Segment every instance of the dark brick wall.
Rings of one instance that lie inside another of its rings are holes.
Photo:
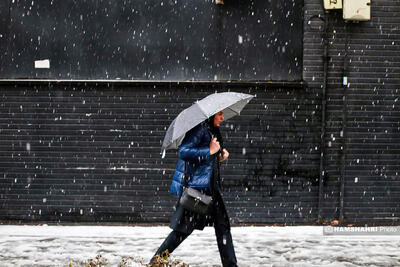
[[[223,165],[223,173],[226,204],[234,222],[312,222],[316,216],[319,155],[318,149],[319,105],[314,92],[303,88],[287,88],[260,86],[205,86],[197,85],[151,86],[144,85],[136,87],[124,85],[56,85],[2,86],[0,146],[2,151],[0,166],[4,171],[1,180],[1,204],[0,219],[5,220],[19,220],[127,222],[168,222],[176,198],[168,193],[171,178],[176,162],[176,151],[167,152],[166,157],[161,159],[160,148],[164,133],[169,124],[178,113],[197,99],[216,91],[233,90],[257,95],[240,116],[226,122],[222,128],[226,146],[232,155],[229,161]]]
[[[344,24],[341,11],[332,12],[326,16],[328,21],[329,57],[327,97],[327,131],[325,139],[326,154],[325,161],[327,179],[324,187],[323,214],[326,219],[340,218],[340,179],[342,156],[345,152],[344,199],[343,218],[349,222],[361,223],[365,222],[398,223],[400,218],[399,162],[400,154],[400,109],[398,100],[400,95],[400,16],[400,1],[373,0],[371,6],[371,21]],[[322,32],[311,29],[307,20],[319,14],[323,15],[319,0],[305,0],[304,57],[304,79],[311,88],[320,88],[323,81],[323,68],[322,57],[323,51]],[[342,79],[345,62],[347,62],[348,86],[342,87]],[[347,114],[347,123],[343,123],[343,113]],[[347,32],[347,59],[345,58],[346,46],[346,30]],[[347,107],[343,106],[344,96],[347,101]]]

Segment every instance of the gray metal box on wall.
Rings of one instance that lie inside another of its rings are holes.
[[[343,19],[347,20],[358,21],[366,21],[370,20],[371,15],[369,14],[371,13],[370,8],[371,1],[369,0],[344,0],[343,7]]]

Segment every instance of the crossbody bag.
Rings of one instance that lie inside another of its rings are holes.
[[[198,190],[194,188],[188,187],[188,175],[186,174],[187,168],[186,166],[187,162],[185,162],[184,173],[184,177],[183,192],[180,199],[179,203],[187,210],[200,214],[206,214],[209,207],[212,203],[212,197],[203,193]]]

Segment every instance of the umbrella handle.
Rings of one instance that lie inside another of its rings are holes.
[[[220,143],[220,148],[218,152],[215,154],[219,155],[222,155],[222,152],[223,148],[221,144]],[[215,138],[214,134],[207,128],[208,131],[211,137],[211,139]]]

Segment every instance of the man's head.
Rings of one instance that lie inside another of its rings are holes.
[[[214,117],[213,123],[214,127],[219,127],[222,122],[224,119],[224,110],[221,110],[221,111],[215,114]]]

